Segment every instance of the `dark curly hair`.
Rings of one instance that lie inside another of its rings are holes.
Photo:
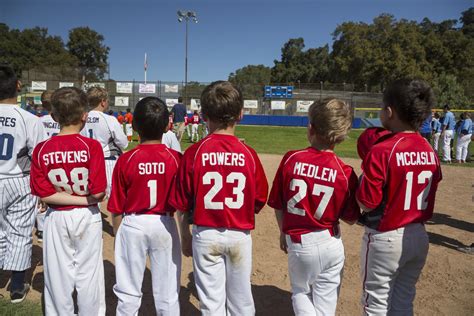
[[[404,79],[400,79],[389,85],[384,92],[383,97],[384,106],[389,106],[397,113],[400,120],[407,124],[415,130],[418,130],[421,125],[426,118],[431,115],[431,111],[436,103],[433,91],[429,84],[422,80]]]

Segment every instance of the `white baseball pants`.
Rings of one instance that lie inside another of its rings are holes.
[[[288,235],[286,237],[288,248],[288,261],[289,273],[292,290],[292,302],[295,315],[335,315],[345,258],[344,253],[344,248],[340,237],[331,236],[328,230],[323,230],[301,235],[301,243],[294,243]]]
[[[17,271],[23,271],[31,267],[32,241],[32,234],[36,213],[37,198],[31,194],[30,185],[30,177],[29,176],[0,179],[0,270]]]
[[[199,136],[198,132],[199,124],[192,124],[192,135],[191,140],[193,141],[196,136],[196,141],[199,141]]]
[[[433,135],[433,148],[438,154],[439,146],[439,141],[441,133],[439,132],[434,134]]]
[[[113,171],[116,164],[117,160],[110,160],[106,159],[105,161],[106,171],[106,178],[107,182],[106,193],[106,197],[109,198],[111,191],[112,185],[112,181]]]
[[[255,310],[250,281],[252,265],[252,242],[250,231],[219,229],[208,227],[194,226],[192,243],[193,249],[193,262],[195,282],[200,302],[201,314],[214,316],[231,315],[242,316],[255,315]]]
[[[428,252],[429,244],[428,236],[422,224],[410,224],[402,228],[387,232],[380,232],[366,227],[361,249],[361,278],[363,282],[363,291],[361,301],[364,315],[413,315],[413,302],[416,290],[416,284],[425,263]]]
[[[451,161],[451,151],[450,144],[452,138],[453,140],[453,130],[445,130],[443,136],[443,161]]]
[[[471,140],[472,134],[469,134],[458,137],[457,141],[456,150],[456,160],[465,162],[467,157],[468,151],[468,147]]]
[[[48,209],[46,215],[43,236],[43,252],[45,289],[44,294],[46,315],[74,315],[74,307],[72,294],[75,287],[77,293],[77,302],[79,310],[79,315],[105,315],[105,308],[104,287],[104,269],[102,255],[102,221],[100,212],[97,207],[89,207],[63,211]]]
[[[132,214],[124,217],[117,233],[115,244],[116,283],[113,289],[118,299],[116,315],[137,315],[141,304],[143,279],[146,266],[146,259],[148,254],[150,261],[154,301],[157,315],[167,315],[171,316],[180,315],[179,297],[181,265],[181,247],[176,223],[173,217],[161,215],[136,215]]]

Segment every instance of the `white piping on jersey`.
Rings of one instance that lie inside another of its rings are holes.
[[[206,142],[211,139],[213,138],[211,137],[207,137],[209,138],[205,138],[199,146],[197,150],[196,151],[194,158],[194,162],[195,161],[199,151],[204,144]]]
[[[386,173],[388,173],[389,163],[391,159],[393,153],[396,147],[401,140],[405,139],[405,137],[403,137],[399,139],[393,146],[391,151],[387,162],[387,166]]]
[[[172,153],[171,153],[167,147],[165,147],[165,149],[170,155],[174,160],[176,164],[176,167],[180,166],[179,165],[176,159]]]
[[[80,140],[87,148],[88,152],[88,157],[90,160],[90,149],[86,142],[84,142],[81,138],[76,136],[76,138]]]
[[[133,153],[132,153],[127,161],[127,163],[129,163],[131,159],[136,153],[140,151],[140,149],[138,149]]]
[[[303,149],[298,151],[297,151],[292,154],[287,158],[283,164],[283,165],[287,165],[285,164],[295,155],[301,153],[308,152],[308,150],[307,149]]]
[[[253,172],[256,173],[256,169],[257,167],[254,159],[252,154],[248,148],[239,140],[238,142],[246,149],[250,156],[253,162],[254,169]]]
[[[339,162],[337,157],[334,153],[333,157],[334,155],[333,159],[334,158],[341,171],[341,172],[343,175],[346,181],[346,188],[349,192],[350,195],[349,186],[349,182],[342,167]]]
[[[37,158],[39,162],[40,160],[40,156],[41,152],[44,148],[47,143],[48,142],[53,138],[50,138],[46,140],[43,144],[38,152],[38,156]]]

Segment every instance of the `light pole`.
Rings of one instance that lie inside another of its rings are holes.
[[[184,103],[186,106],[187,92],[187,79],[188,57],[188,21],[191,19],[193,22],[198,23],[198,21],[196,13],[192,11],[186,11],[178,10],[177,13],[178,17],[178,21],[181,22],[185,21],[185,76],[184,97]]]

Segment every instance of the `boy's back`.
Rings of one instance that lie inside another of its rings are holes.
[[[100,193],[104,191],[106,186],[103,152],[100,144],[95,140],[84,137],[78,134],[72,134],[70,135],[58,135],[39,144],[34,150],[33,157],[31,185],[34,194],[40,197],[44,197],[49,196],[55,193],[64,191],[72,195],[79,196],[85,196]],[[51,206],[59,210],[67,210],[84,206],[70,205],[64,206]]]
[[[194,208],[194,223],[200,226],[217,227],[235,229],[249,230],[254,228],[254,214],[259,212],[266,202],[268,187],[263,168],[254,150],[240,141],[234,135],[212,134],[189,148],[184,154],[182,166],[178,173],[176,194],[172,203],[178,210],[189,210]]]

